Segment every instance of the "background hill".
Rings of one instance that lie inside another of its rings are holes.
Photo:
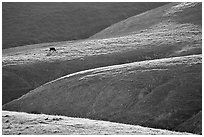
[[[31,114],[16,112],[3,111],[3,121],[2,119],[3,127],[3,135],[51,135],[55,134],[62,135],[164,135],[162,134],[169,135],[191,135],[188,133],[184,133],[174,132],[166,130],[156,129],[138,126],[134,125],[130,125],[105,121],[93,120],[78,118],[74,118],[62,116],[54,116],[42,114]]]
[[[202,55],[192,55],[188,56],[169,58],[145,61],[99,68],[79,72],[71,74],[45,84],[31,91],[20,98],[3,105],[3,110],[8,110],[33,113],[57,114],[74,117],[80,117],[105,120],[157,128],[173,130],[179,130],[182,128],[176,128],[202,110]],[[195,133],[202,133],[202,128],[198,127],[199,130],[195,131]],[[193,130],[181,130],[191,132]]]
[[[164,24],[172,22],[175,22],[181,24],[189,23],[195,25],[196,25],[201,28],[202,26],[202,4],[200,3],[194,3],[187,2],[183,3],[173,3],[167,4],[156,9],[154,9],[150,10],[138,15],[136,15],[125,20],[119,22],[108,27],[107,28],[91,37],[92,38],[105,38],[123,36],[129,34],[140,33],[153,26],[160,23]]]
[[[176,12],[158,21],[158,24],[152,24],[152,26],[141,31],[135,31],[135,34],[129,34],[125,36],[103,39],[97,39],[63,42],[39,44],[8,49],[3,50],[3,104],[21,96],[31,90],[45,83],[65,75],[76,72],[93,68],[105,66],[113,65],[138,61],[155,59],[169,57],[189,55],[202,53],[202,31],[201,26],[192,22],[195,18],[190,15],[200,14],[202,10],[200,4],[201,3],[191,3],[186,5],[178,3],[177,6],[175,3],[171,4],[165,5],[170,8],[165,8],[165,12],[160,8],[150,11],[151,15],[156,12],[155,16],[159,14],[159,13],[165,15],[177,7],[182,7],[182,12]],[[57,52],[51,53],[47,50],[52,46],[56,47]],[[173,18],[175,16],[181,20],[183,20],[183,23]],[[189,16],[188,20],[185,20],[184,14]],[[198,22],[203,17],[199,16],[197,18]],[[132,22],[137,19],[137,17],[133,17]],[[132,24],[133,26],[137,26],[137,24]]]
[[[21,2],[17,3],[9,2],[10,3],[3,2],[2,11],[2,26],[3,48],[8,48],[25,45],[47,42],[83,39],[87,38],[91,36],[105,28],[117,22],[132,16],[157,7],[158,7],[163,5],[167,3],[146,3],[148,2],[142,3],[64,3],[60,2],[54,3],[43,3]]]

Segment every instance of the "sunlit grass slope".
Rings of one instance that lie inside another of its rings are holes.
[[[105,121],[94,120],[79,118],[74,118],[62,116],[54,116],[42,114],[30,114],[26,113],[16,112],[3,111],[2,130],[3,135],[58,135],[191,135],[188,133],[184,133],[174,132],[166,130],[156,129],[143,127],[136,125],[131,125],[111,122]]]
[[[142,32],[149,28],[150,28],[155,25],[164,22],[172,22],[180,24],[184,24],[188,25],[191,24],[199,26],[201,29],[202,23],[202,3],[183,2],[185,3],[173,3],[167,4],[158,8],[144,12],[144,13],[131,17],[118,23],[114,24],[100,32],[91,37],[92,38],[105,38],[123,36],[129,34],[141,33]]]

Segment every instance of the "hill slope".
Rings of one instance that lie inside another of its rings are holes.
[[[146,13],[144,18],[151,13],[151,18],[157,18],[157,14],[167,15],[163,21],[158,24],[153,23],[151,27],[143,29],[140,33],[130,34],[121,37],[102,39],[98,39],[75,41],[41,44],[19,47],[3,50],[3,104],[21,96],[31,90],[47,82],[68,74],[80,71],[94,68],[131,62],[169,57],[189,55],[202,53],[202,31],[201,26],[192,22],[192,20],[199,22],[202,17],[198,13],[203,10],[199,7],[200,3],[192,4],[191,8],[183,6],[183,10],[180,12],[176,12],[175,5],[180,5],[180,3],[174,3],[164,9],[167,11],[156,9]],[[56,47],[57,52],[53,53],[48,52],[49,47]],[[132,21],[140,19],[143,15],[143,14],[138,17],[132,17]],[[174,9],[175,13],[173,15],[168,13]],[[182,16],[188,14],[188,21]],[[183,20],[183,22],[175,20],[175,16],[181,20]],[[198,14],[200,16],[193,17]]]
[[[200,112],[194,115],[189,119],[177,127],[176,126],[176,130],[180,131],[184,131],[198,134],[202,134],[202,111],[200,111]]]
[[[73,3],[67,2],[43,3],[35,2],[37,3],[25,2],[8,2],[10,3],[3,2],[2,11],[2,24],[3,48],[8,48],[25,45],[32,44],[47,42],[71,40],[82,39],[87,38],[91,36],[109,26],[117,22],[132,16],[163,5],[167,3]]]
[[[92,38],[106,38],[122,36],[130,34],[140,33],[150,28],[155,25],[160,24],[165,24],[171,22],[177,23],[180,24],[185,24],[187,23],[196,25],[200,27],[202,26],[202,3],[185,2],[183,3],[173,3],[167,4],[158,8],[144,12],[144,13],[134,16],[115,24],[107,28],[91,37]],[[168,28],[168,25],[165,26]]]
[[[62,135],[163,135],[188,135],[186,134],[191,135],[188,133],[184,133],[174,132],[166,130],[155,129],[151,128],[147,128],[139,126],[130,125],[117,123],[93,120],[78,118],[73,118],[62,116],[55,116],[40,114],[40,115],[15,112],[3,111],[3,135],[51,135],[55,134]]]
[[[193,55],[189,56],[152,60],[132,63],[99,68],[83,71],[77,73],[71,74],[51,82],[45,84],[31,91],[22,97],[4,105],[2,109],[6,110],[19,111],[35,113],[57,114],[75,117],[82,117],[127,123],[157,128],[161,128],[173,130],[178,126],[203,109],[202,108],[202,55]]]

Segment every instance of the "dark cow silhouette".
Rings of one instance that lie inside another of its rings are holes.
[[[57,50],[53,47],[51,47],[49,51],[55,51]]]

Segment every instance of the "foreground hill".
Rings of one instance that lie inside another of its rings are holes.
[[[3,2],[2,10],[2,14],[3,48],[8,48],[25,45],[39,43],[47,42],[71,40],[82,39],[87,38],[102,30],[111,25],[129,17],[133,16],[146,11],[166,4],[157,2],[153,3],[75,3],[65,2],[45,3],[17,2],[19,3],[11,2],[7,3]]]
[[[64,135],[190,135],[190,133],[182,133],[165,130],[149,128],[139,126],[123,124],[116,123],[105,121],[93,120],[78,118],[74,118],[62,116],[55,116],[40,114],[31,114],[16,112],[3,111],[3,135],[51,135],[55,134]]]
[[[105,120],[118,122],[145,126],[172,130],[177,129],[179,130],[178,126],[202,110],[202,55],[191,55],[187,56],[159,59],[112,66],[105,67],[83,71],[71,74],[45,84],[31,91],[20,98],[3,105],[3,110],[22,111],[32,113],[57,114],[74,117],[80,117]]]
[[[33,89],[45,83],[68,74],[80,71],[94,68],[138,61],[156,59],[169,57],[182,56],[202,53],[202,31],[201,26],[195,23],[192,23],[193,20],[198,22],[202,18],[199,13],[203,10],[199,7],[200,3],[190,3],[191,6],[186,6],[179,3],[174,3],[167,6],[169,7],[164,10],[155,9],[147,13],[152,14],[151,19],[156,18],[157,20],[157,14],[167,15],[164,20],[155,25],[155,24],[149,28],[140,28],[144,30],[139,33],[131,34],[124,36],[112,38],[74,41],[50,43],[32,45],[12,48],[3,50],[3,95],[3,104],[19,97]],[[49,47],[55,47],[58,51],[53,53],[49,52]],[[132,21],[140,19],[143,15],[137,16],[131,19]],[[182,7],[183,11],[177,12],[176,5],[178,7]],[[173,20],[175,16],[183,21],[183,23],[177,20]],[[188,21],[182,16],[188,14]],[[168,14],[170,10],[172,12],[175,10],[175,14]],[[145,12],[145,17],[147,16]]]
[[[122,124],[104,121],[93,120],[78,118],[74,118],[62,116],[55,116],[40,114],[31,114],[16,112],[3,111],[3,121],[2,119],[3,126],[2,124],[3,130],[3,135],[51,135],[55,134],[62,135],[191,135],[188,133],[182,133],[165,130],[155,129],[132,125]]]

